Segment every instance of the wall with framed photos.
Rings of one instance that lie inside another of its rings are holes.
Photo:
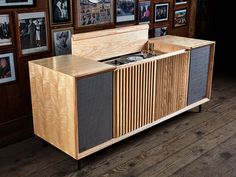
[[[0,147],[16,141],[33,135],[32,122],[32,115],[28,69],[28,61],[47,57],[67,54],[71,54],[71,46],[70,39],[72,34],[118,27],[148,23],[150,27],[149,34],[150,38],[169,34],[193,37],[195,26],[195,22],[196,0],[98,0],[23,0],[25,1],[13,0],[10,2],[6,0],[0,0],[0,99]]]

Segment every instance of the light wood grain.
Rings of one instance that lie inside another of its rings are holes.
[[[157,61],[157,73],[155,77],[157,78],[156,89],[156,93],[155,114],[155,120],[177,111],[186,107],[187,103],[188,80],[189,72],[189,52],[185,52],[185,53],[174,56]]]
[[[140,52],[143,47],[148,40],[148,25],[140,25],[133,27],[127,27],[125,28],[104,30],[100,31],[74,35],[72,39],[72,54],[80,57],[85,58],[92,60],[100,60],[114,57],[132,53]]]
[[[84,59],[80,57],[71,55],[62,55],[64,56],[50,57],[48,58],[31,61],[30,62],[47,68],[64,74],[78,78],[94,74],[110,70],[114,69],[115,67],[112,66],[107,64],[90,60]]]
[[[77,128],[78,126],[76,123],[75,119],[77,119],[76,110],[77,105],[76,104],[75,95],[76,97],[75,88],[75,78],[52,70],[30,62],[29,64],[30,72],[30,80],[31,90],[32,104],[34,127],[34,132],[35,134],[76,159],[78,155],[77,150],[78,149],[76,140],[78,140]]]
[[[213,41],[203,40],[190,38],[175,36],[169,35],[165,35],[167,36],[161,36],[163,37],[149,39],[149,42],[154,42],[162,44],[164,47],[165,43],[168,47],[168,45],[172,45],[174,48],[178,48],[179,47],[183,49],[186,49],[191,50],[192,48],[196,48],[201,47],[206,45],[210,45],[216,43]]]

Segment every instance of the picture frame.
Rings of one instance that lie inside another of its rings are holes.
[[[76,16],[79,17],[75,19],[78,19],[75,21],[76,27],[76,28],[91,27],[101,25],[106,25],[113,24],[114,19],[113,17],[114,1],[112,0],[76,0]]]
[[[155,13],[154,22],[168,21],[169,15],[169,3],[158,3],[154,5],[154,15]]]
[[[0,12],[0,48],[8,46],[8,47],[13,45],[14,41],[13,26],[12,14],[10,12],[6,12],[6,14],[3,10],[3,12]]]
[[[27,12],[22,12],[18,13],[17,17],[18,25],[18,35],[20,39],[20,45],[19,54],[20,56],[24,56],[42,52],[48,52],[50,49],[49,39],[49,35],[50,35],[48,31],[49,29],[48,14],[46,10],[41,10],[37,11]]]
[[[136,18],[135,16],[136,8],[136,0],[117,0],[116,3],[116,23],[134,22],[135,22]]]
[[[154,30],[153,35],[154,33],[154,37],[159,37],[167,35],[168,29],[168,27],[166,26],[162,27],[160,27],[152,29]]]
[[[8,84],[8,83],[16,81],[16,76],[15,59],[15,55],[13,51],[5,51],[0,53],[0,86],[4,84]]]
[[[139,15],[139,24],[143,24],[148,23],[150,22],[151,14],[151,1],[143,1],[139,2],[138,17]]]
[[[187,25],[187,9],[181,9],[179,10],[175,10],[174,17],[174,28],[182,27]]]
[[[67,28],[55,29],[50,32],[52,32],[51,37],[52,35],[52,40],[53,52],[54,56],[65,55],[71,54],[72,52],[72,47],[71,40],[73,32],[73,28],[71,27]]]
[[[70,24],[72,23],[72,0],[51,0],[49,1],[50,17],[51,25],[53,25]]]
[[[187,4],[188,0],[175,0],[175,5]]]
[[[35,6],[36,4],[36,0],[10,0],[10,3],[9,0],[0,0],[0,7],[10,8],[11,6],[11,8],[14,7],[18,8],[21,7],[28,7]]]

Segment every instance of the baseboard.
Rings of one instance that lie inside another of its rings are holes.
[[[32,115],[28,115],[14,120],[12,121],[6,122],[2,124],[0,124],[0,147],[3,147],[17,142],[33,136],[33,126]]]

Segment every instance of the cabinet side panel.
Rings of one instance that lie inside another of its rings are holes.
[[[78,109],[79,143],[79,152],[82,152],[86,150],[102,143],[112,138],[112,72],[107,72],[100,74],[80,79],[77,81]]]
[[[189,84],[188,101],[188,105],[189,105],[198,101],[206,97],[207,86],[208,76],[209,61],[210,53],[210,45],[194,49],[191,52],[190,71]]]
[[[75,78],[62,74],[39,65],[30,63],[29,65],[30,71],[30,80],[31,90],[32,104],[33,114],[34,130],[35,134],[74,158],[77,158],[76,149],[76,133],[74,121],[75,119]]]

